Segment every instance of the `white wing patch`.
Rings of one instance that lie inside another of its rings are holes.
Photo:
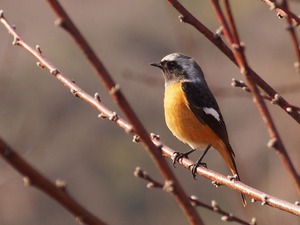
[[[206,114],[210,114],[211,115],[218,121],[220,121],[220,116],[218,112],[213,108],[209,108],[205,107],[203,109]]]

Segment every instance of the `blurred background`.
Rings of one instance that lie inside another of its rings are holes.
[[[51,180],[62,179],[66,181],[68,192],[90,211],[109,224],[129,225],[134,224],[189,224],[172,196],[160,190],[150,190],[146,188],[146,182],[133,176],[134,169],[139,165],[154,178],[163,181],[142,145],[133,143],[132,138],[110,121],[97,118],[97,111],[81,100],[76,98],[47,71],[37,67],[35,59],[22,49],[11,45],[12,38],[1,24],[0,29],[0,136],[19,152],[24,158]],[[179,22],[178,13],[165,1],[152,0],[102,1],[91,0],[85,1],[63,0],[62,4],[89,42],[121,88],[148,131],[159,134],[164,143],[179,151],[187,151],[189,147],[180,143],[169,131],[164,123],[163,104],[164,82],[160,71],[148,65],[152,62],[157,62],[166,55],[173,52],[181,52],[196,58],[204,71],[207,80],[218,101],[226,122],[242,180],[252,187],[291,202],[299,200],[290,179],[275,152],[267,147],[268,134],[251,96],[239,89],[231,87],[232,78],[243,79],[238,68],[231,63],[222,53],[191,26]],[[293,66],[296,59],[285,20],[280,20],[262,1],[231,0],[241,38],[245,45],[249,63],[255,71],[292,104],[300,106],[300,78]],[[16,25],[18,31],[30,46],[40,45],[44,56],[77,83],[83,89],[92,95],[98,91],[104,104],[122,115],[119,109],[112,102],[94,71],[68,34],[54,25],[55,15],[46,1],[0,0],[0,6],[9,22]],[[74,217],[54,201],[36,189],[24,187],[22,177],[0,158],[0,225],[36,224],[76,224]],[[255,216],[259,224],[300,224],[299,218],[273,208],[250,202],[248,207],[242,208],[239,194],[226,187],[215,188],[209,180],[198,176],[195,182],[189,171],[178,166],[174,172],[183,185],[186,192],[209,204],[214,199],[219,203],[220,207],[248,221]],[[267,103],[289,154],[297,170],[300,171],[299,134],[299,125],[278,107]],[[209,1],[197,1],[187,0],[182,3],[198,18],[214,32],[219,26]],[[230,172],[216,151],[210,151],[205,159],[209,168],[226,175]],[[218,214],[199,208],[199,213],[207,224],[223,224]],[[297,15],[300,11],[300,4],[293,1],[290,7]],[[196,159],[201,153],[197,152],[191,158]]]

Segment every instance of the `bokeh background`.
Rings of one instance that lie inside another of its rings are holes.
[[[35,59],[19,47],[11,46],[12,39],[1,24],[0,29],[0,136],[18,151],[29,162],[51,180],[62,179],[66,181],[68,192],[84,206],[109,224],[131,225],[136,224],[189,224],[172,196],[160,190],[148,190],[145,181],[135,178],[133,172],[136,166],[140,166],[158,180],[162,180],[142,145],[134,144],[131,137],[110,121],[97,118],[97,112],[86,103],[76,98],[45,70],[38,68]],[[181,144],[168,130],[163,119],[163,78],[158,70],[149,66],[149,62],[156,62],[169,53],[180,52],[190,55],[197,59],[206,74],[206,78],[220,105],[226,122],[242,179],[247,184],[272,195],[293,202],[299,199],[285,170],[275,152],[267,147],[268,134],[251,96],[237,88],[231,87],[231,78],[242,79],[239,70],[223,54],[192,27],[179,22],[177,12],[165,1],[154,0],[100,1],[93,0],[85,1],[63,0],[63,5],[117,82],[149,132],[159,133],[164,143],[179,151],[189,150],[188,146]],[[296,59],[284,19],[280,20],[262,1],[231,0],[241,38],[245,44],[248,60],[253,69],[290,102],[299,106],[300,78],[293,66]],[[40,45],[44,56],[90,94],[99,92],[104,104],[122,115],[107,93],[90,65],[67,33],[54,25],[55,15],[46,1],[26,0],[0,0],[0,6],[9,22],[16,25],[17,30],[31,46]],[[22,177],[0,158],[0,225],[36,224],[76,224],[72,215],[50,198],[34,188],[24,187]],[[300,218],[254,202],[244,209],[241,205],[239,194],[226,187],[215,188],[208,179],[200,177],[195,181],[187,170],[178,166],[174,171],[188,194],[195,195],[208,204],[213,198],[225,209],[248,221],[254,216],[260,224],[300,224]],[[299,125],[278,107],[267,103],[290,156],[298,171],[300,171],[299,134]],[[187,0],[182,3],[213,31],[219,27],[209,1],[197,1]],[[209,168],[224,174],[230,173],[217,152],[211,150],[206,158]],[[202,209],[198,209],[206,224],[223,224],[219,215]],[[296,14],[300,12],[300,4],[293,0],[291,6]]]

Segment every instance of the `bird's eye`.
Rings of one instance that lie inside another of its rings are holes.
[[[174,61],[170,61],[170,63],[169,61],[167,65],[169,69],[173,69],[177,67],[177,63]]]

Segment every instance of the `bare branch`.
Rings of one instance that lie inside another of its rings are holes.
[[[66,183],[60,180],[57,180],[56,183],[53,183],[46,178],[23,159],[8,145],[0,138],[0,155],[14,168],[21,174],[24,176],[23,181],[26,186],[31,186],[35,187],[58,202],[61,205],[75,216],[76,220],[81,223],[95,225],[105,225],[106,223],[102,221],[98,218],[88,211],[69,195],[66,190]]]
[[[75,26],[65,12],[59,3],[55,0],[48,1],[60,16],[61,23],[71,34],[85,53],[89,60],[95,68],[114,100],[122,110],[130,123],[126,129],[126,131],[134,132],[141,140],[154,163],[166,181],[172,181],[174,188],[172,192],[184,213],[185,213],[190,223],[196,225],[204,224],[196,210],[189,202],[189,200],[181,185],[158,150],[157,148],[151,140],[147,132],[117,85],[113,80],[107,70]],[[2,15],[0,21],[14,38],[14,44],[20,46],[25,49],[39,60],[40,63],[46,68],[72,92],[74,96],[79,97],[84,99],[96,108],[103,108],[97,98],[96,100],[91,96],[86,93],[77,86],[69,79],[65,76],[39,53],[40,52],[31,48],[28,44],[26,44]],[[105,111],[101,111],[102,115],[106,116],[114,122],[118,122],[119,118],[104,110]]]
[[[181,14],[180,21],[191,25],[202,34],[225,54],[234,64],[238,65],[236,60],[232,52],[228,46],[223,42],[219,34],[214,33],[198,20],[180,3],[176,0],[168,0],[169,3]],[[248,68],[249,74],[257,85],[272,98],[278,93],[266,82],[254,71],[250,68]],[[296,111],[287,112],[286,109],[290,104],[282,97],[282,102],[279,106],[285,111],[296,121],[300,124],[300,113]]]
[[[235,26],[231,23],[230,29],[229,27],[219,5],[217,0],[212,1],[216,11],[219,20],[222,25],[222,31],[227,39],[233,50],[232,52],[221,39],[219,35],[214,34],[198,20],[176,0],[167,0],[171,5],[183,15],[180,17],[181,21],[191,24],[193,26],[213,43],[233,62],[241,68],[241,71],[248,81],[248,85],[255,98],[258,107],[261,113],[263,119],[270,134],[270,138],[273,140],[277,140],[275,145],[271,146],[276,149],[279,156],[287,170],[299,195],[300,195],[300,179],[285,149],[278,133],[263,100],[258,91],[257,85],[269,95],[273,99],[278,93],[272,88],[249,67],[243,54],[244,46],[240,43],[237,35],[232,35],[231,31]],[[282,103],[281,107],[299,123],[300,123],[300,114],[298,111],[286,110],[290,104],[286,102],[282,97],[281,99]],[[234,33],[238,33],[235,30]]]
[[[198,200],[199,199],[195,196],[190,196],[190,201],[192,205],[201,207],[214,212],[221,215],[221,220],[224,221],[231,222],[235,222],[244,225],[254,225],[253,222],[249,223],[235,216],[231,213],[229,213],[223,210],[217,205],[216,201],[213,200],[211,205],[209,205]],[[150,176],[149,176],[147,172],[143,170],[139,167],[137,167],[134,172],[134,175],[149,182],[147,185],[147,188],[157,188],[164,189],[164,185],[159,182],[155,180]]]
[[[62,82],[63,86],[69,89],[72,93],[76,93],[76,97],[77,97],[85,101],[95,108],[100,112],[102,118],[111,118],[115,113],[106,107],[100,102],[98,96],[94,97],[88,94],[84,91],[71,80],[65,76],[62,72],[57,69],[45,58],[24,42],[3,16],[0,21],[14,38],[14,39],[18,38],[18,45],[31,54],[39,61],[50,71],[56,71],[55,78]],[[262,192],[235,180],[232,180],[218,173],[203,167],[198,167],[196,173],[211,180],[220,185],[224,185],[247,195],[254,199],[256,201],[260,201],[272,207],[300,216],[300,206],[296,204],[293,204]],[[123,129],[127,133],[131,134],[134,138],[134,142],[143,142],[143,141],[133,128],[133,126],[128,122],[120,117],[116,120],[110,120]],[[156,146],[155,150],[160,156],[161,154],[165,157],[172,158],[175,151],[167,146],[162,144],[157,136],[153,135],[151,141]],[[189,170],[194,163],[194,162],[186,158],[182,158],[178,163],[182,165]],[[167,180],[168,182],[172,182],[173,192],[177,190],[176,183],[172,180]],[[186,196],[189,204],[194,210],[194,208],[189,201],[189,197]]]
[[[270,10],[271,10],[275,9],[277,12],[277,16],[280,18],[288,17],[294,24],[295,26],[299,26],[300,24],[300,19],[297,15],[292,12],[285,6],[283,2],[281,3],[277,3],[273,0],[260,0],[263,2],[267,4],[270,8]],[[285,1],[287,0],[282,0]]]

